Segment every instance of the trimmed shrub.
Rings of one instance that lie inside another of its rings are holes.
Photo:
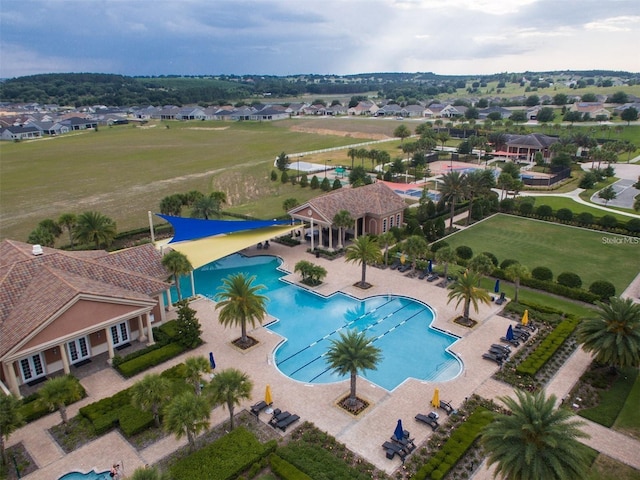
[[[576,221],[581,225],[590,225],[594,223],[594,215],[588,212],[581,212],[583,213],[579,213],[576,217]]]
[[[581,278],[576,274],[572,272],[564,272],[559,274],[557,278],[557,283],[564,286],[571,288],[581,288],[582,284]]]
[[[509,198],[502,199],[499,204],[500,210],[500,211],[508,213],[513,211],[515,207],[515,202],[513,199]]]
[[[183,353],[186,349],[184,346],[176,343],[170,343],[172,344],[165,345],[146,354],[133,359],[125,361],[117,367],[118,371],[126,378],[129,378],[147,369],[160,364]]]
[[[551,217],[553,215],[553,211],[551,207],[547,205],[540,205],[536,210],[536,214],[539,216],[543,218]]]
[[[465,260],[470,260],[473,256],[473,252],[471,248],[467,246],[463,245],[456,247],[456,252],[457,256]]]
[[[505,259],[500,265],[500,269],[505,270],[511,265],[519,263],[517,260],[513,259]]]
[[[532,203],[526,202],[525,203],[521,203],[519,207],[519,212],[523,215],[530,215],[532,214],[534,209],[534,205]]]
[[[499,262],[498,263],[498,259],[493,253],[489,252],[482,252],[482,254],[488,257],[491,261],[495,267],[497,267]]]
[[[566,208],[562,208],[558,210],[557,210],[555,214],[556,218],[561,221],[563,221],[570,222],[573,218],[574,214],[573,213],[570,209]]]
[[[614,216],[610,215],[604,215],[604,216],[600,218],[599,223],[602,227],[609,228],[616,228],[618,223],[617,219]]]
[[[269,459],[271,468],[274,474],[276,474],[278,478],[285,480],[312,480],[312,478],[287,461],[283,459],[275,454],[272,454]]]
[[[589,292],[590,292],[598,296],[601,300],[606,302],[610,297],[615,296],[615,286],[611,283],[607,281],[601,280],[597,280],[592,283],[589,287]]]
[[[632,233],[636,233],[640,232],[640,219],[634,218],[628,221],[626,225],[626,229],[630,232]]]
[[[540,266],[533,269],[531,273],[531,276],[536,279],[544,281],[552,281],[553,279],[553,274],[551,270],[547,267]]]
[[[125,436],[129,437],[139,433],[151,427],[154,423],[154,419],[152,413],[139,410],[131,405],[121,408],[119,411],[118,423]]]

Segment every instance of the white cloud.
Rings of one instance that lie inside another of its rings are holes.
[[[587,23],[583,26],[588,30],[596,30],[612,32],[629,32],[633,30],[637,31],[637,27],[640,26],[640,16],[618,16],[616,17],[612,17]]]

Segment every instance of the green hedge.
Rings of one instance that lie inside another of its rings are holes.
[[[293,441],[278,449],[278,455],[292,464],[315,480],[329,480],[338,479],[361,480],[370,480],[370,476],[356,470],[347,464],[341,459],[337,458],[330,452],[318,445],[310,445],[300,441]]]
[[[412,478],[412,480],[424,480],[428,478],[436,480],[443,478],[449,471],[463,456],[479,435],[482,429],[492,421],[493,417],[493,413],[484,407],[479,406],[474,410],[466,421],[462,424],[452,433],[447,441],[437,453],[424,465],[420,468]]]
[[[177,343],[170,343],[143,355],[123,362],[117,366],[117,370],[126,378],[129,378],[143,371],[160,364],[183,353],[187,348]]]
[[[285,480],[312,480],[312,478],[287,461],[283,459],[275,454],[270,455],[270,464],[272,472],[280,479]]]
[[[541,290],[575,300],[581,301],[587,303],[594,303],[601,298],[598,296],[586,290],[567,287],[554,282],[543,281],[530,277],[529,278],[520,278],[520,285],[531,288]],[[507,279],[503,269],[496,269],[492,272],[492,276],[502,279]]]
[[[575,330],[579,322],[577,318],[572,316],[562,321],[537,347],[528,357],[515,368],[517,373],[535,376],[537,373],[554,354],[557,350],[564,342]]]
[[[148,429],[154,424],[153,414],[150,412],[141,411],[131,405],[129,405],[118,410],[119,416],[118,423],[125,436],[130,437]]]
[[[243,427],[238,427],[225,436],[179,460],[170,467],[171,477],[175,480],[192,480],[196,479],[209,480],[234,480],[244,471],[251,467],[255,463],[274,452],[277,447],[276,440],[261,444],[254,435]]]

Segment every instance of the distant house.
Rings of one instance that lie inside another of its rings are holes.
[[[348,115],[375,115],[379,108],[374,102],[366,101],[360,101],[356,106],[348,108]]]
[[[376,111],[375,116],[401,116],[402,107],[399,104],[391,103],[383,106]]]
[[[71,252],[37,246],[5,239],[0,244],[0,390],[21,396],[21,385],[36,383],[57,372],[69,373],[102,354],[105,361],[113,359],[118,348],[126,346],[133,341],[154,344],[152,327],[165,321],[165,297],[170,285],[164,281],[168,276],[161,263],[162,254],[150,244],[111,253],[104,251],[85,251]]]
[[[591,118],[594,119],[598,116],[605,116],[607,119],[610,118],[610,113],[604,106],[602,102],[576,102],[570,107],[570,111],[579,112],[583,114],[588,113]]]
[[[338,229],[333,224],[333,219],[338,212],[346,209],[354,220],[354,225],[346,230],[355,238],[359,236],[369,234],[378,235],[387,231],[392,227],[401,226],[404,221],[403,214],[406,204],[402,198],[381,181],[373,184],[355,188],[342,188],[312,199],[288,212],[293,219],[300,220],[310,224],[311,232],[318,228],[323,234],[319,236],[322,241],[330,250],[334,249],[334,235],[339,243]],[[315,246],[314,235],[311,235],[311,249]]]
[[[289,115],[284,107],[268,106],[258,111],[254,112],[250,115],[250,120],[265,121],[270,121],[284,119],[289,118]]]
[[[203,109],[199,107],[184,107],[180,109],[176,115],[176,119],[181,120],[203,120],[207,117]]]
[[[11,126],[4,128],[0,131],[0,137],[2,140],[13,141],[17,141],[40,138],[42,136],[42,132],[35,126],[30,125],[26,126]]]
[[[497,106],[492,106],[487,108],[479,110],[479,119],[485,119],[489,117],[489,115],[495,112],[499,113],[502,119],[508,118],[513,112],[510,110],[503,107]]]
[[[98,122],[97,120],[79,117],[73,117],[60,121],[61,124],[68,127],[70,131],[77,131],[89,129],[94,129],[98,127]]]
[[[401,115],[404,117],[419,118],[424,116],[425,107],[418,105],[407,105],[401,109]]]

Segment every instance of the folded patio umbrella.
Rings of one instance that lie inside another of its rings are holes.
[[[216,367],[216,365],[213,353],[211,352],[209,352],[209,356],[210,366],[213,371]]]
[[[499,293],[500,291],[500,281],[498,278],[495,283],[494,289],[494,293]]]
[[[433,260],[429,259],[428,264],[428,273],[432,274],[433,266],[432,261]]]
[[[397,425],[394,432],[394,435],[396,439],[401,440],[404,438],[404,431],[401,419],[399,419],[397,423]]]
[[[522,325],[527,325],[529,320],[528,317],[528,311],[526,308],[525,310],[521,321]]]
[[[271,405],[273,403],[271,390],[270,385],[267,385],[265,391],[265,400],[264,400],[267,405]]]
[[[434,408],[438,408],[440,404],[439,399],[439,389],[437,388],[435,388],[434,393],[431,404]]]
[[[509,325],[508,329],[506,333],[506,337],[504,337],[508,340],[512,340],[514,339],[513,328],[512,330],[512,325]]]

